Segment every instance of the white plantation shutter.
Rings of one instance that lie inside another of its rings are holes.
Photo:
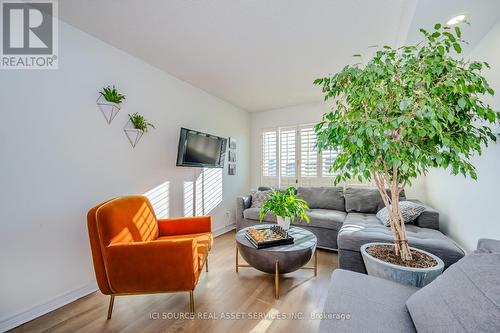
[[[334,174],[330,172],[330,169],[338,154],[339,153],[335,150],[322,150],[321,155],[322,166],[321,168],[323,177],[332,177],[335,175]]]
[[[276,177],[277,175],[277,131],[268,131],[263,133],[263,142],[262,151],[263,155],[262,162],[263,162],[262,169],[262,173],[264,177]]]
[[[278,140],[278,132],[277,128],[272,130],[265,130],[262,134],[262,151],[261,180],[260,185],[265,186],[275,187],[279,185],[279,173],[278,169],[279,163]]]
[[[325,150],[320,153],[316,147],[317,139],[313,125],[300,125],[302,126],[286,127],[262,131],[262,156],[261,185],[268,186],[279,186],[283,187],[292,186],[332,186],[334,175],[329,171],[334,161],[338,157],[338,152],[334,150]]]
[[[291,129],[281,130],[280,135],[280,167],[281,177],[295,177],[296,175],[296,132],[295,127]]]
[[[316,134],[313,127],[305,127],[300,129],[300,163],[301,177],[318,177],[318,152],[316,146]]]

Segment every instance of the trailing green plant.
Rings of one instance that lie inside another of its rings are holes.
[[[294,187],[290,187],[283,191],[275,190],[271,192],[268,199],[263,204],[260,210],[260,221],[262,222],[266,214],[270,212],[277,216],[284,217],[290,217],[291,221],[298,219],[309,223],[309,218],[306,214],[306,212],[309,208],[306,202],[294,194]]]
[[[491,126],[499,123],[500,114],[483,101],[483,95],[494,95],[493,90],[481,73],[490,66],[485,62],[465,61],[459,56],[464,42],[460,28],[436,24],[433,31],[420,30],[425,40],[416,45],[403,46],[396,49],[386,45],[378,49],[373,57],[364,65],[360,63],[346,66],[338,73],[314,80],[314,84],[321,86],[326,100],[332,100],[334,106],[315,127],[319,149],[339,149],[340,153],[330,169],[337,174],[335,183],[357,177],[360,181],[374,179],[385,205],[389,211],[395,251],[404,260],[411,260],[405,226],[399,207],[399,194],[417,176],[425,174],[432,168],[448,169],[453,174],[459,174],[477,179],[476,169],[471,162],[472,157],[481,153],[483,147],[497,140]]]
[[[126,99],[125,95],[119,93],[115,87],[115,86],[109,87],[111,86],[108,86],[104,88],[99,92],[100,94],[106,101],[114,103],[119,104]]]
[[[145,118],[143,118],[145,117],[137,112],[136,113],[128,115],[130,120],[133,125],[135,129],[141,130],[146,133],[148,132],[148,127],[155,128],[153,124],[148,122]]]

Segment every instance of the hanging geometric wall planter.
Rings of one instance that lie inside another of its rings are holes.
[[[103,96],[99,96],[97,100],[97,104],[99,108],[104,116],[108,124],[111,124],[112,121],[116,116],[120,110],[120,105],[112,102],[107,101]]]
[[[124,131],[129,141],[133,148],[135,148],[135,147],[141,138],[143,136],[144,132],[143,130],[136,129],[131,121],[129,120],[126,124],[124,128]]]

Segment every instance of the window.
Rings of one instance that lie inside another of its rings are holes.
[[[327,186],[332,184],[332,177],[334,176],[329,170],[332,164],[337,156],[337,152],[328,150],[320,153],[316,146],[317,140],[313,125],[300,125],[302,126],[289,127],[266,130],[262,131],[262,155],[261,184],[267,186],[277,186],[281,187],[292,186]]]
[[[287,130],[282,130],[280,134],[281,138],[280,144],[281,174],[282,177],[296,177],[296,156],[295,152],[296,142],[296,129],[289,129]]]
[[[328,177],[332,177],[335,175],[329,171],[338,154],[338,152],[334,150],[324,150],[321,152],[322,168],[322,176]]]
[[[301,168],[301,177],[318,177],[318,152],[316,146],[316,134],[312,127],[306,127],[300,129],[301,150],[300,154],[301,158],[300,162]]]
[[[263,164],[262,165],[263,177],[277,177],[277,131],[269,131],[263,133],[262,160]]]

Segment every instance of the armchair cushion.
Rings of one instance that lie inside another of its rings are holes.
[[[211,233],[211,216],[198,216],[194,217],[188,217],[168,219],[160,219],[158,222],[159,232],[159,236],[165,236],[182,235],[204,233]]]
[[[158,240],[165,240],[186,239],[196,239],[197,243],[198,243],[198,247],[203,246],[210,250],[212,246],[213,242],[213,238],[211,233],[207,232],[205,233],[199,233],[184,235],[159,236]]]
[[[105,250],[106,262],[106,269],[111,289],[116,293],[162,292],[194,290],[199,274],[199,258],[197,241],[193,239],[176,239],[174,240],[158,240],[152,241],[114,244],[107,246]]]

